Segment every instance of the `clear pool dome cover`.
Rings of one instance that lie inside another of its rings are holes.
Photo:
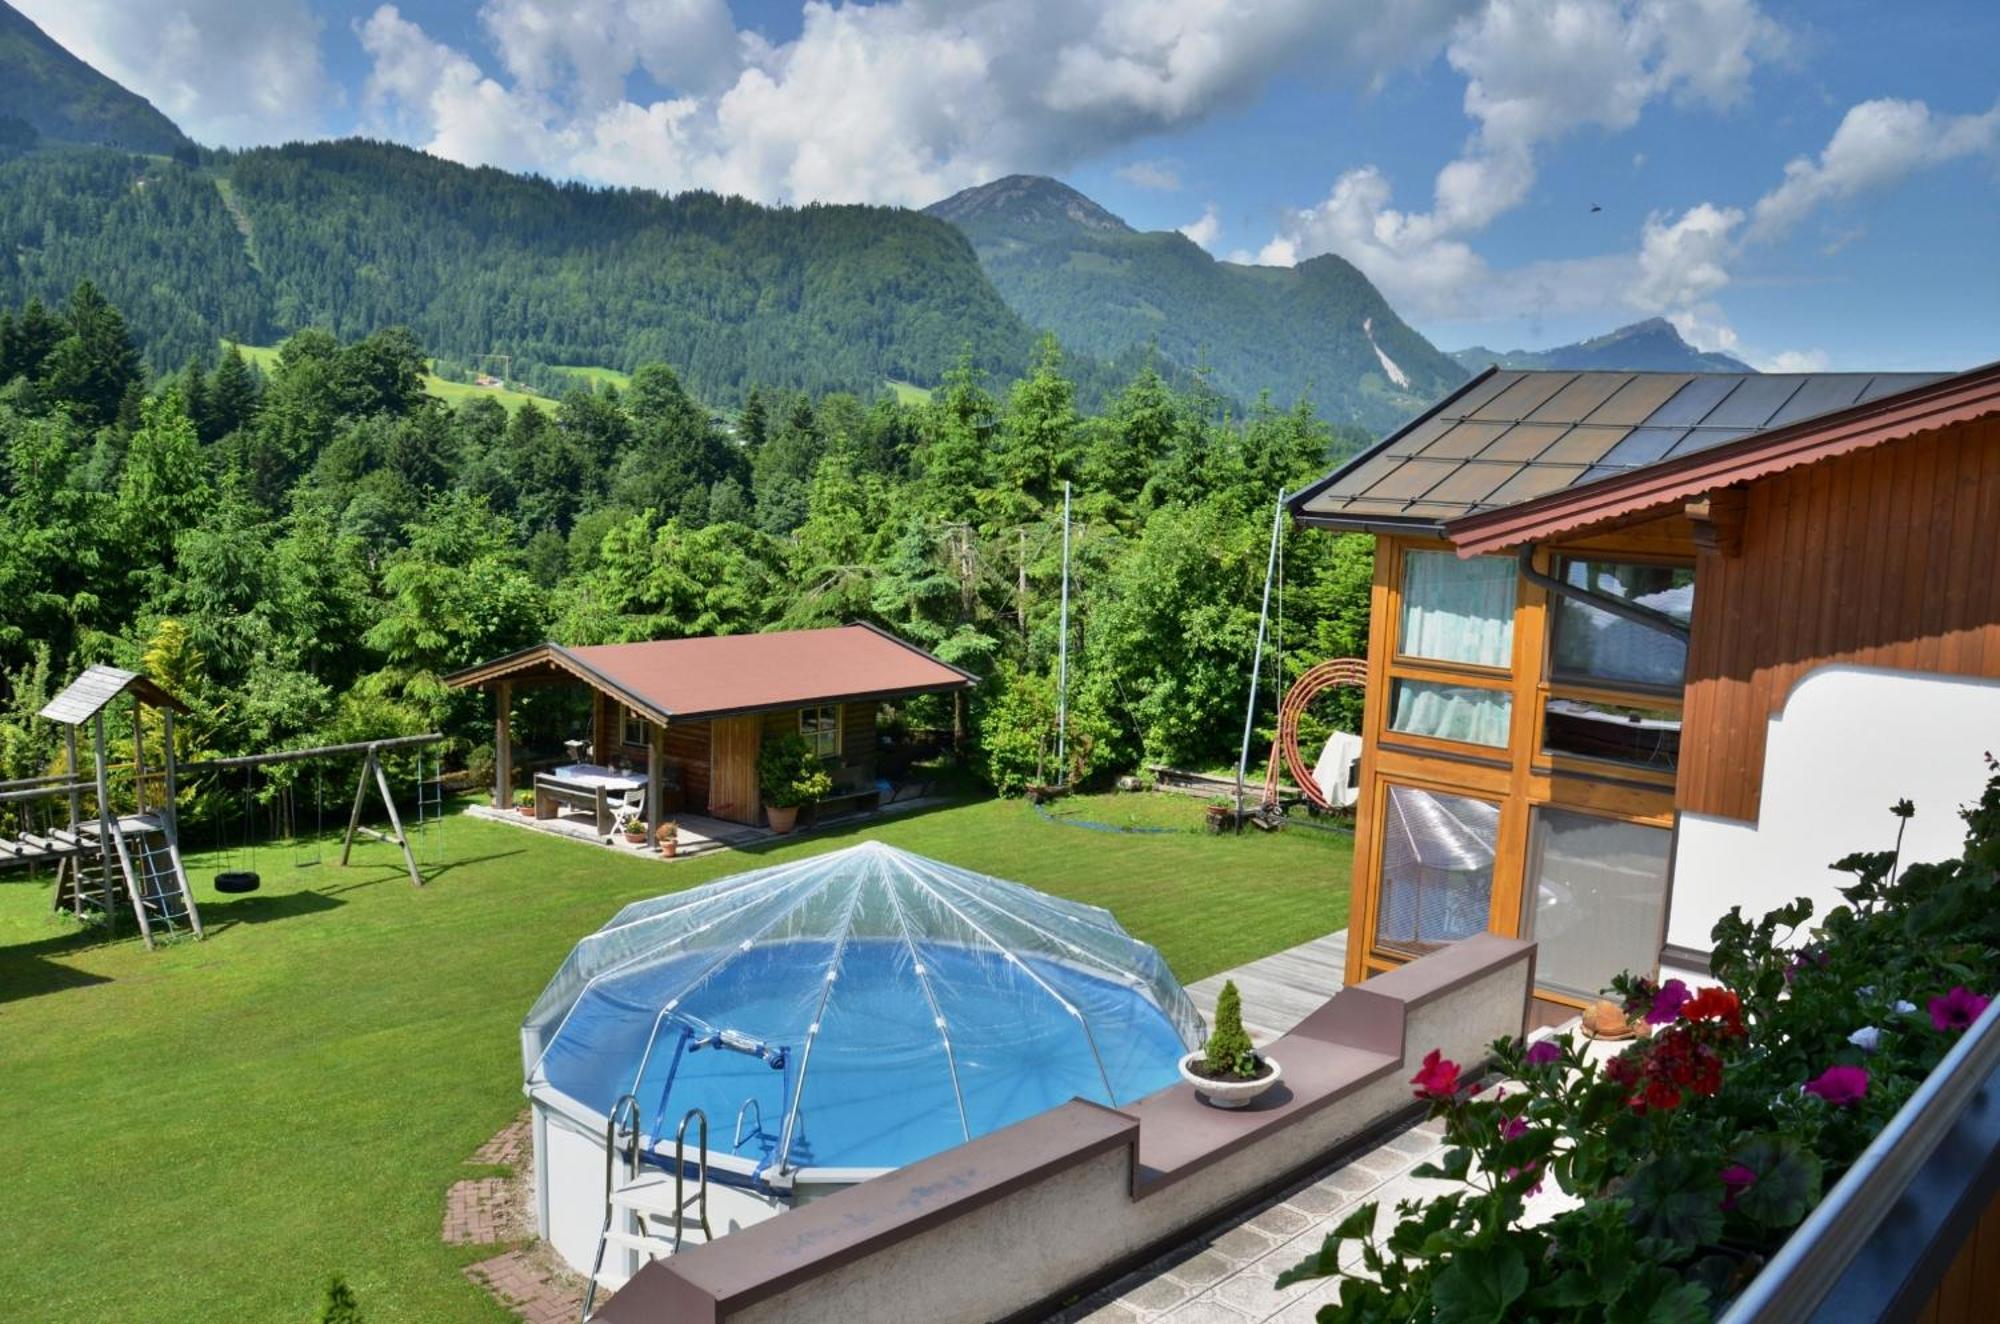
[[[871,842],[627,906],[572,951],[523,1025],[528,1088],[544,1096],[551,1090],[601,1118],[628,1092],[636,1098],[642,1131],[657,1143],[697,1106],[710,1120],[712,1151],[733,1155],[766,1181],[809,1169],[875,1169],[899,1166],[1079,1097],[1117,1106],[1172,1083],[1179,1057],[1202,1039],[1203,1022],[1157,951],[1127,934],[1107,911]]]

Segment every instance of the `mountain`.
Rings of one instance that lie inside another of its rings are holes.
[[[1220,262],[1179,232],[1138,232],[1084,195],[1052,178],[1015,175],[962,191],[925,209],[929,215],[949,221],[970,239],[982,267],[1010,308],[1027,323],[1053,331],[1064,344],[1107,359],[1152,344],[1165,359],[1185,370],[1205,366],[1212,387],[1243,401],[1267,391],[1282,405],[1305,396],[1327,417],[1382,432],[1398,424],[1465,379],[1465,370],[1406,325],[1359,270],[1330,254],[1287,269]]]
[[[158,154],[192,150],[193,144],[172,121],[146,101],[76,58],[10,5],[0,3],[0,115],[24,121],[43,137]]]
[[[351,139],[204,156],[201,166],[98,149],[48,149],[0,161],[0,305],[58,300],[87,276],[127,315],[155,368],[177,367],[224,337],[268,344],[301,327],[322,326],[347,339],[390,325],[407,325],[434,354],[467,366],[497,353],[512,356],[510,376],[560,386],[554,364],[630,370],[646,362],[667,362],[704,401],[726,406],[751,386],[875,393],[886,380],[935,385],[963,352],[989,373],[1016,373],[1027,365],[1036,335],[992,289],[965,238],[950,225],[905,209],[855,206],[769,207],[695,191],[671,197],[638,189],[598,189],[458,165],[401,146]],[[1079,360],[1080,390],[1101,399],[1109,369]]]
[[[1451,357],[1471,373],[1495,365],[1510,369],[1549,369],[1702,372],[1751,372],[1750,366],[1726,354],[1700,351],[1685,341],[1667,320],[1654,317],[1581,342],[1537,351],[1523,350],[1495,351],[1479,346],[1452,352]]]

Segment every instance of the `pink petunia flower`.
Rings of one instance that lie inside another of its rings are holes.
[[[1424,1057],[1420,1071],[1410,1079],[1410,1083],[1417,1086],[1415,1094],[1418,1099],[1450,1100],[1458,1091],[1460,1068],[1458,1064],[1448,1059],[1443,1059],[1440,1050],[1434,1048]]]
[[[1524,1058],[1525,1064],[1532,1067],[1539,1067],[1553,1064],[1562,1058],[1562,1049],[1551,1037],[1537,1041],[1528,1048]]]
[[[1666,981],[1655,994],[1651,1006],[1644,1019],[1648,1025],[1659,1025],[1671,1023],[1678,1018],[1682,1008],[1692,995],[1686,984],[1677,977]]]
[[[1805,1092],[1817,1095],[1832,1107],[1848,1107],[1860,1101],[1866,1094],[1871,1079],[1866,1068],[1846,1065],[1835,1065],[1829,1067],[1804,1087]]]
[[[1757,1173],[1743,1164],[1733,1164],[1721,1170],[1720,1177],[1725,1189],[1723,1209],[1734,1209],[1741,1194],[1757,1181]]]
[[[1946,994],[1932,999],[1927,1004],[1933,1027],[1942,1033],[1963,1031],[1971,1026],[1984,1011],[1992,999],[1975,994],[1963,986],[1956,986]]]

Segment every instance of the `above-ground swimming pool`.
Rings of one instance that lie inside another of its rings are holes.
[[[709,1121],[710,1179],[776,1203],[904,1165],[1079,1097],[1118,1106],[1172,1084],[1180,1057],[1201,1040],[1201,1019],[1157,952],[1124,932],[1109,912],[871,842],[628,906],[573,951],[522,1027],[527,1089],[537,1108],[538,1165],[545,1223],[554,1219],[551,1185],[597,1189],[591,1232],[601,1212],[603,1125],[622,1097],[632,1095],[648,1154],[670,1161],[677,1127],[693,1108]],[[544,1130],[553,1116],[572,1132],[565,1153],[594,1130],[597,1140],[587,1182],[555,1171]]]

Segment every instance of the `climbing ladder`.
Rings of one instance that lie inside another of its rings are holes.
[[[79,866],[96,861],[100,895],[110,896],[103,885],[112,860],[116,859],[119,878],[148,948],[154,947],[158,935],[189,931],[198,939],[204,932],[170,822],[155,814],[140,814],[102,821],[84,821],[76,833],[86,848],[75,857]],[[110,850],[101,843],[108,827]],[[58,888],[58,905],[63,896]]]
[[[646,1262],[678,1252],[689,1229],[689,1210],[704,1241],[714,1240],[707,1214],[708,1166],[708,1123],[702,1109],[690,1109],[681,1119],[676,1131],[672,1173],[641,1169],[637,1098],[627,1093],[617,1101],[606,1123],[606,1195],[604,1219],[579,1318],[590,1321],[600,1285],[616,1292]],[[699,1126],[695,1194],[686,1194],[686,1138],[691,1121]],[[620,1267],[606,1269],[607,1252],[618,1250]],[[666,1225],[661,1231],[649,1226],[655,1223]]]

